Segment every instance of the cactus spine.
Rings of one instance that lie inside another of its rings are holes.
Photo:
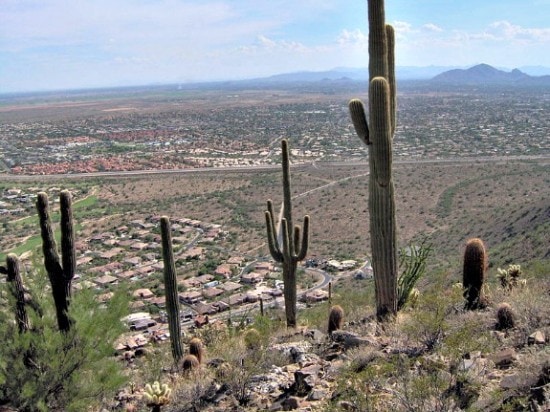
[[[71,321],[68,315],[68,310],[71,294],[71,284],[75,273],[76,265],[76,256],[74,240],[74,235],[71,192],[65,190],[60,193],[60,210],[61,218],[60,222],[61,238],[61,260],[58,253],[50,216],[47,193],[41,192],[38,195],[36,204],[40,222],[42,245],[45,266],[52,288],[52,292],[56,309],[57,320],[59,329],[63,332],[69,331],[71,326]]]
[[[162,216],[160,222],[162,241],[162,249],[164,265],[164,276],[166,303],[173,359],[177,365],[183,355],[183,350],[181,340],[181,328],[179,316],[179,304],[177,290],[176,272],[172,246],[171,231],[171,225],[168,217]]]
[[[486,249],[482,240],[474,237],[467,242],[464,254],[463,271],[463,280],[464,296],[466,300],[465,308],[469,310],[484,309],[487,305],[487,300],[484,294],[483,285],[484,287],[486,269],[488,265]]]
[[[20,273],[20,265],[18,257],[15,254],[9,253],[6,259],[7,275],[7,280],[10,285],[10,291],[15,300],[16,307],[15,308],[16,322],[20,333],[27,331],[29,326],[29,322],[25,306],[25,300],[24,289]]]
[[[395,127],[396,92],[394,54],[394,31],[392,26],[385,24],[384,0],[368,0],[369,28],[369,121],[367,121],[363,104],[359,99],[350,100],[349,107],[352,121],[357,134],[369,149],[369,198],[370,232],[377,312],[377,318],[382,321],[396,314],[398,298],[397,289],[398,270],[397,255],[394,188],[392,176],[392,144]]]
[[[284,298],[287,327],[296,327],[296,315],[297,293],[296,277],[297,263],[305,258],[307,253],[309,238],[309,217],[307,214],[304,218],[302,235],[299,226],[293,226],[292,213],[290,168],[288,143],[286,139],[282,139],[282,146],[283,191],[283,216],[281,223],[282,249],[277,240],[277,233],[273,205],[271,200],[267,200],[267,211],[265,211],[265,216],[269,249],[274,260],[282,264],[283,279],[284,285]]]

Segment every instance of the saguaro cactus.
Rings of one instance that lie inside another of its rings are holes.
[[[482,240],[478,238],[474,238],[467,241],[464,254],[463,269],[463,278],[464,296],[466,300],[465,308],[469,310],[482,309],[487,306],[487,299],[484,294],[485,273],[488,265],[486,249]]]
[[[394,189],[392,174],[392,144],[395,127],[396,88],[395,81],[394,48],[394,31],[392,26],[385,24],[384,0],[368,0],[369,31],[369,121],[367,121],[363,104],[359,99],[352,99],[349,104],[350,113],[356,132],[369,149],[369,198],[370,232],[377,312],[378,320],[384,320],[396,314],[398,301],[397,286],[398,273]]]
[[[177,286],[175,265],[173,253],[171,234],[171,225],[168,217],[162,216],[160,222],[162,241],[162,249],[164,265],[164,276],[166,303],[173,359],[177,365],[183,355],[183,350],[181,340],[181,328],[179,314],[179,303],[177,291]]]
[[[267,200],[267,211],[265,211],[265,216],[269,249],[272,256],[276,261],[281,263],[282,267],[284,287],[284,297],[286,318],[288,327],[296,327],[296,314],[297,292],[296,277],[297,263],[305,258],[307,253],[309,238],[309,215],[304,216],[302,235],[299,226],[293,226],[292,213],[291,190],[290,167],[288,143],[286,139],[282,139],[282,146],[283,191],[283,217],[281,220],[281,226],[282,248],[278,241],[273,205],[271,200]]]
[[[36,204],[40,222],[42,245],[45,266],[52,288],[52,292],[56,308],[56,312],[59,329],[64,332],[68,331],[71,326],[71,321],[67,313],[71,295],[71,286],[76,267],[76,258],[74,240],[74,235],[71,192],[65,190],[60,193],[60,208],[61,218],[60,222],[61,238],[61,260],[58,253],[50,216],[47,193],[39,192]]]
[[[7,281],[10,285],[10,291],[15,300],[15,307],[16,323],[17,323],[19,332],[22,333],[28,330],[29,324],[28,318],[25,306],[25,300],[24,289],[20,273],[20,264],[17,255],[10,253],[6,259]]]

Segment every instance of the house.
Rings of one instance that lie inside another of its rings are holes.
[[[93,259],[93,257],[89,256],[84,256],[77,259],[76,263],[77,267],[84,265],[91,262]]]
[[[152,265],[147,265],[145,266],[137,267],[135,270],[138,274],[143,275],[147,275],[156,271]]]
[[[257,284],[263,281],[264,278],[263,275],[257,272],[248,272],[250,273],[246,273],[241,276],[241,281],[242,283],[251,284]]]
[[[218,312],[222,312],[230,309],[230,305],[225,302],[221,301],[217,301],[217,302],[212,303],[212,307],[213,305],[216,309],[217,307]]]
[[[226,297],[223,301],[231,306],[242,305],[245,301],[246,297],[246,293],[239,293],[232,295],[227,298]]]
[[[112,284],[116,284],[119,280],[115,277],[107,274],[100,277],[94,279],[94,282],[99,286],[103,287],[107,287]]]
[[[100,258],[109,260],[115,257],[124,251],[123,250],[123,249],[119,247],[115,248],[113,248],[109,250],[101,252],[98,255]]]
[[[222,276],[223,278],[228,279],[232,276],[232,266],[228,264],[220,264],[216,269],[214,273],[214,274],[218,276]]]
[[[124,266],[119,262],[112,262],[102,266],[99,266],[88,269],[88,272],[93,273],[101,273],[105,274],[114,273],[121,269]]]
[[[187,292],[183,292],[178,295],[181,302],[193,305],[199,302],[202,297],[201,293],[197,291],[189,291]]]
[[[202,285],[201,284],[194,276],[193,278],[189,278],[181,280],[178,280],[178,285],[182,285],[187,289],[200,287]]]
[[[328,299],[328,292],[320,289],[316,289],[314,290],[309,292],[301,296],[300,300],[304,301],[308,303],[314,303],[323,301]]]
[[[232,265],[239,266],[239,267],[243,266],[244,262],[245,262],[245,258],[241,256],[233,256],[228,259],[227,264]]]
[[[161,309],[166,307],[166,300],[165,296],[160,296],[158,297],[154,297],[149,300],[150,303],[157,306],[157,307],[161,308]]]
[[[215,279],[213,275],[209,274],[205,274],[200,276],[195,277],[196,280],[202,285],[203,285],[214,280]]]
[[[192,247],[181,254],[180,259],[188,261],[189,260],[199,260],[203,258],[204,249],[200,247]]]
[[[270,262],[257,262],[255,266],[256,271],[265,271],[270,272],[274,270],[274,267],[272,263]]]
[[[140,264],[142,260],[139,256],[134,256],[132,257],[124,258],[122,262],[129,265],[135,266]]]
[[[146,247],[147,249],[148,244],[143,242],[135,242],[129,247],[133,250],[140,251],[145,249]]]
[[[203,289],[202,294],[203,295],[205,299],[212,299],[224,293],[224,291],[223,290],[216,287],[212,287],[212,288]]]
[[[229,281],[226,282],[222,284],[218,286],[220,287],[218,288],[222,289],[227,292],[233,292],[244,287],[240,284],[235,282]]]
[[[140,289],[136,289],[132,294],[132,296],[136,298],[149,299],[154,297],[155,296],[153,292],[150,289],[144,288]]]
[[[195,327],[200,328],[204,326],[209,323],[209,320],[208,315],[197,315],[194,320],[195,326]]]
[[[211,304],[201,303],[200,302],[194,305],[193,304],[193,309],[200,315],[212,315],[217,313],[218,309]]]
[[[138,276],[138,272],[137,272],[134,270],[128,270],[117,274],[116,276],[120,279],[130,279],[135,277]]]

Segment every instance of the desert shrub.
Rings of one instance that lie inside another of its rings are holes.
[[[400,257],[399,255],[401,272],[398,279],[398,310],[402,309],[406,304],[415,286],[420,278],[425,274],[426,268],[427,260],[432,250],[431,246],[426,244],[426,242],[422,242],[419,246],[414,245],[400,251]]]
[[[427,291],[419,297],[417,307],[414,313],[402,327],[403,332],[414,342],[422,344],[426,350],[430,351],[436,348],[441,342],[445,333],[448,329],[448,323],[447,316],[453,311],[452,300],[447,299],[439,288],[433,290]]]
[[[19,409],[27,411],[80,411],[106,400],[126,381],[121,366],[114,358],[114,341],[123,332],[124,327],[120,319],[126,314],[128,306],[127,293],[117,292],[110,301],[103,305],[97,302],[92,291],[82,290],[73,294],[68,314],[73,321],[72,329],[65,333],[59,332],[51,293],[46,286],[43,272],[34,276],[35,283],[26,282],[33,296],[33,300],[41,307],[42,316],[33,310],[27,310],[31,326],[29,330],[20,334],[13,320],[12,310],[0,310],[0,333],[4,342],[0,346],[0,399]]]

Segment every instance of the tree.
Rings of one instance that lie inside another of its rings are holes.
[[[34,274],[31,282],[26,282],[34,303],[27,311],[29,330],[20,331],[11,310],[0,309],[0,335],[4,338],[0,347],[0,402],[25,411],[81,411],[112,396],[125,380],[121,367],[114,358],[114,341],[124,330],[124,326],[120,320],[128,311],[128,298],[126,293],[119,290],[107,304],[99,304],[91,290],[84,290],[74,293],[67,314],[72,326],[68,331],[59,332],[55,307],[47,286],[46,277],[43,271]],[[14,308],[16,304],[13,294],[3,292],[10,302],[9,308]],[[10,285],[1,285],[4,289]]]

